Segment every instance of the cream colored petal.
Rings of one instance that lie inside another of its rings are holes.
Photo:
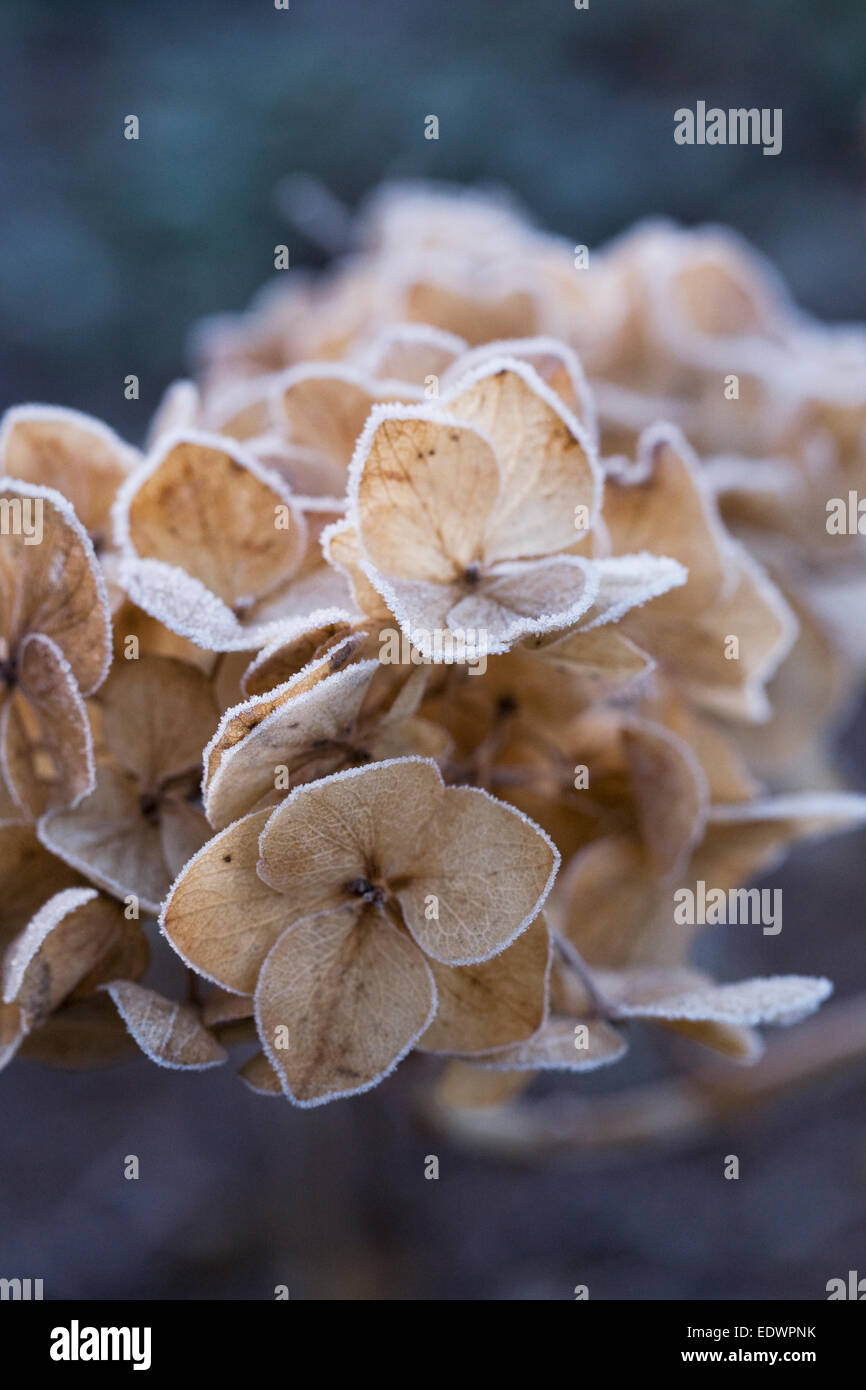
[[[666,903],[668,920],[674,915],[672,893],[661,888],[651,874],[644,853],[636,842],[626,837],[609,837],[593,842],[578,854],[569,866],[562,885],[564,931],[590,965],[613,969],[654,962],[657,940],[657,919],[662,902]]]
[[[407,382],[422,388],[430,376],[441,377],[447,369],[466,349],[466,342],[455,335],[422,323],[403,323],[386,327],[363,354],[364,368],[379,379]]]
[[[466,1053],[485,1052],[527,1040],[541,1025],[546,1015],[548,975],[551,951],[550,935],[543,917],[539,917],[514,943],[492,959],[482,964],[459,967],[447,966],[430,960],[439,1000],[436,1017],[419,1043],[419,1049],[432,1052]]]
[[[648,850],[656,872],[675,874],[682,869],[692,849],[702,836],[709,803],[709,790],[703,770],[695,755],[685,742],[663,726],[636,719],[629,719],[624,722],[623,737],[631,783],[642,839]]]
[[[591,608],[598,592],[598,577],[591,563],[574,556],[561,556],[534,561],[501,563],[485,574],[479,583],[463,594],[448,610],[447,625],[452,633],[476,633],[474,647],[482,652],[497,653],[507,651],[518,641],[530,635],[554,633],[572,628]],[[414,644],[426,654],[430,644],[429,635],[415,637],[416,628],[414,624],[410,629]],[[402,603],[394,602],[394,614],[401,617]],[[418,634],[429,632],[418,623]]]
[[[337,363],[317,364],[295,366],[274,384],[270,402],[271,418],[274,425],[292,444],[311,451],[325,460],[340,465],[345,475],[357,440],[376,401],[387,399],[384,395],[376,396],[374,383],[350,367]]]
[[[701,706],[722,717],[750,720],[767,719],[771,712],[764,687],[791,648],[797,633],[796,619],[779,590],[744,550],[734,548],[731,542],[731,573],[737,582],[730,594],[689,617],[669,615],[663,608],[666,599],[626,618],[626,631],[658,660],[660,666]]]
[[[261,468],[235,444],[218,436],[191,434],[165,440],[154,458],[125,485],[118,502],[118,533],[132,548],[134,554],[183,569],[230,608],[243,601],[267,592],[298,569],[304,552],[305,534],[303,519],[281,481]]]
[[[79,876],[51,854],[39,843],[34,828],[28,825],[8,821],[0,823],[0,953],[27,925],[31,918],[48,898],[64,889],[83,885]]]
[[[598,590],[594,603],[578,624],[579,630],[587,630],[619,621],[634,610],[654,601],[644,614],[651,622],[658,600],[688,583],[687,571],[676,560],[664,555],[651,555],[647,551],[634,554],[601,558],[590,561],[598,581]]]
[[[416,862],[419,836],[426,834],[443,801],[445,790],[436,765],[426,760],[407,758],[344,771],[294,790],[270,816],[261,836],[259,876],[277,891],[285,894],[296,917],[334,908],[352,898],[347,886],[361,877],[380,887],[411,875]]]
[[[303,632],[287,641],[278,640],[262,650],[246,669],[241,682],[242,694],[248,698],[265,694],[295,677],[308,665],[327,653],[332,660],[332,669],[338,669],[360,654],[367,637],[366,632],[355,627],[350,614],[334,612],[320,616]],[[339,651],[339,665],[334,665],[335,654]]]
[[[201,583],[183,570],[156,560],[125,559],[121,571],[123,585],[131,601],[168,628],[208,652],[255,651],[280,637],[285,627],[278,622],[243,624],[221,600]]]
[[[170,383],[162,395],[149,425],[146,441],[147,450],[154,449],[162,437],[184,430],[194,429],[199,422],[201,410],[200,393],[195,383],[187,379],[179,379]]]
[[[482,363],[442,399],[442,408],[476,428],[491,441],[502,472],[502,491],[495,511],[488,521],[484,558],[489,562],[547,555],[572,545],[581,532],[591,528],[600,506],[602,482],[592,439],[557,396],[525,362],[505,357]]]
[[[445,397],[449,396],[452,383],[458,383],[482,364],[492,359],[515,358],[530,365],[538,376],[549,386],[571,414],[585,426],[590,436],[597,441],[597,429],[593,399],[578,357],[568,345],[554,338],[537,337],[491,342],[482,345],[465,354],[452,364],[443,384]]]
[[[199,1011],[191,1005],[170,1000],[151,990],[127,981],[118,981],[103,987],[113,1000],[131,1035],[145,1054],[159,1065],[170,1069],[202,1070],[222,1063],[228,1059],[225,1050],[202,1024]]]
[[[452,418],[395,408],[385,408],[374,411],[360,440],[353,465],[349,491],[351,521],[357,528],[363,558],[388,577],[426,583],[446,584],[460,577],[467,568],[482,561],[484,527],[499,495],[500,475],[495,454],[484,435]]]
[[[609,1024],[601,1020],[564,1019],[556,1018],[548,1021],[527,1041],[488,1056],[473,1059],[478,1066],[506,1071],[545,1070],[588,1071],[620,1060],[627,1052],[627,1045],[621,1034]]]
[[[228,990],[243,994],[252,994],[262,964],[273,943],[296,916],[293,902],[272,891],[256,874],[259,835],[268,818],[268,812],[258,812],[244,818],[210,840],[184,868],[164,904],[159,918],[162,931],[182,959],[205,977]]]
[[[259,1052],[249,1059],[239,1070],[238,1075],[250,1089],[258,1094],[282,1097],[283,1093],[282,1084],[280,1078],[263,1052]]]
[[[348,578],[356,604],[360,611],[371,619],[386,622],[393,618],[386,604],[361,567],[362,558],[357,530],[349,520],[343,520],[326,528],[321,538],[323,552],[328,562],[340,570]]]
[[[141,460],[138,452],[127,445],[102,421],[69,409],[51,406],[26,405],[10,408],[0,423],[0,472],[23,481],[54,488],[69,500],[87,533],[105,541],[110,533],[110,510],[118,489],[130,471]]]
[[[202,672],[189,664],[167,657],[143,654],[138,660],[117,661],[99,695],[105,743],[118,762],[137,777],[144,789],[155,790],[163,781],[200,766],[202,746],[212,735],[218,721],[218,711],[210,683]]]
[[[426,1030],[436,1011],[436,990],[430,970],[416,945],[376,910],[342,909],[303,919],[286,930],[272,949],[264,965],[256,991],[256,1025],[268,1059],[281,1078],[287,1098],[307,1108],[370,1089],[394,1069]]]
[[[696,457],[680,432],[674,426],[658,425],[644,432],[639,442],[637,463],[632,467],[610,473],[606,481],[603,512],[616,556],[645,551],[674,558],[688,570],[689,585],[670,594],[664,604],[665,613],[671,615],[697,611],[730,593],[732,583],[727,562],[727,537],[709,487],[703,481]]]
[[[161,799],[159,809],[159,827],[162,856],[168,872],[169,880],[173,880],[187,863],[204,845],[212,835],[212,830],[201,810],[189,801],[167,796]]]
[[[696,851],[691,868],[692,876],[725,890],[738,886],[768,872],[779,864],[793,845],[803,840],[817,839],[866,824],[866,796],[841,793],[822,793],[763,798],[752,802],[717,805],[710,811],[704,840]]]
[[[14,654],[28,633],[38,633],[52,640],[59,648],[84,696],[94,691],[105,677],[111,657],[110,617],[104,581],[90,541],[69,503],[57,491],[10,479],[0,480],[0,505],[9,509],[10,529],[4,527],[0,542],[0,629],[8,645],[8,652]]]
[[[4,775],[14,799],[34,817],[54,806],[76,806],[94,787],[93,745],[87,712],[72,673],[58,645],[42,634],[29,634],[24,640],[19,651],[18,690],[2,711],[2,728]]]
[[[522,289],[495,291],[481,295],[471,293],[467,288],[452,287],[420,277],[406,289],[405,317],[411,321],[430,325],[460,336],[472,345],[533,334],[538,324],[538,309],[532,294]]]
[[[408,881],[395,891],[410,930],[426,954],[445,965],[470,965],[488,960],[513,942],[540,912],[559,867],[559,854],[547,836],[529,818],[478,788],[449,788],[424,827],[423,837],[399,869]]]
[[[158,812],[149,817],[142,809],[140,785],[129,776],[104,765],[97,770],[96,788],[74,811],[64,810],[50,812],[39,820],[39,836],[46,848],[111,894],[122,899],[134,894],[147,912],[156,912],[171,884],[172,876],[164,857]]]
[[[253,695],[227,710],[202,754],[206,781],[213,776],[224,756],[238,743],[244,740],[277,709],[305,694],[345,665],[339,652],[330,652],[303,668],[288,681],[259,695]]]
[[[203,786],[204,809],[213,827],[220,830],[266,800],[271,804],[281,800],[288,786],[309,778],[304,766],[318,749],[334,750],[338,759],[351,760],[350,741],[367,688],[378,667],[375,661],[365,661],[343,668],[306,691],[275,705],[275,694],[256,698],[228,712],[227,718],[239,718],[239,711],[254,718],[254,706],[264,700],[274,708],[244,736],[224,751],[212,772],[208,770]],[[288,770],[281,786],[276,785],[279,770]]]
[[[15,1003],[20,1007],[26,1029],[37,1027],[94,969],[120,939],[123,919],[116,905],[104,899],[93,889],[72,888],[62,891],[47,901],[7,950],[3,962],[3,1001],[7,1004]]]
[[[620,1004],[617,1010],[618,1016],[701,1023],[710,1022],[746,1027],[761,1024],[792,1024],[813,1013],[833,990],[828,979],[791,975],[752,979],[724,985],[709,984],[669,994],[664,993],[664,986],[647,992],[647,997]]]

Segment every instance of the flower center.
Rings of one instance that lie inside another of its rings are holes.
[[[378,885],[374,885],[367,879],[362,876],[351,881],[345,885],[347,891],[352,894],[361,898],[365,903],[377,906],[381,906],[385,902],[386,896],[385,889]]]
[[[146,793],[141,795],[139,803],[142,816],[151,825],[155,824],[159,821],[160,800],[157,795],[150,793]]]

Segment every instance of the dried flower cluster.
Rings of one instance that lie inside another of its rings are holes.
[[[794,842],[866,821],[866,799],[840,790],[828,753],[836,722],[863,676],[854,614],[865,576],[859,537],[828,528],[829,503],[866,485],[866,342],[812,323],[794,309],[772,272],[727,233],[645,225],[585,263],[497,201],[406,187],[380,195],[366,216],[359,251],[326,278],[287,277],[242,318],[209,323],[198,336],[199,381],[175,383],[158,411],[144,456],[99,422],[67,409],[23,405],[7,411],[0,433],[0,618],[3,992],[0,1050],[66,1066],[104,1064],[139,1048],[162,1066],[197,1069],[225,1062],[231,1045],[257,1044],[239,1073],[253,1089],[309,1106],[372,1088],[413,1049],[450,1058],[439,1088],[457,1106],[505,1101],[540,1071],[593,1069],[623,1057],[636,1018],[743,1062],[760,1055],[757,1025],[795,1023],[829,995],[828,980],[789,975],[720,984],[691,965],[698,924],[679,920],[677,896],[703,885],[724,896],[772,868]],[[190,970],[183,1003],[148,987],[148,918],[158,917],[162,935]]]

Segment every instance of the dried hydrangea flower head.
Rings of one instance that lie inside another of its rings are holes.
[[[513,205],[481,194],[390,187],[363,214],[358,252],[324,276],[283,277],[242,316],[210,322],[197,337],[198,378],[171,386],[152,424],[145,459],[91,418],[51,407],[16,407],[3,418],[0,548],[0,945],[4,954],[0,1053],[78,1066],[108,1062],[138,1048],[160,1066],[197,1071],[226,1062],[229,1047],[253,1046],[239,1072],[251,1089],[308,1107],[372,1088],[412,1051],[444,1058],[436,1102],[460,1132],[510,1133],[494,1118],[540,1072],[598,1070],[661,1030],[738,1064],[761,1057],[760,1026],[795,1024],[827,1000],[824,978],[782,974],[724,983],[692,964],[702,922],[676,918],[677,894],[738,893],[802,841],[865,823],[866,800],[840,791],[830,761],[833,727],[866,663],[859,623],[863,549],[855,535],[836,546],[822,521],[823,489],[859,487],[864,471],[863,335],[824,330],[799,313],[771,270],[727,234],[647,223],[577,268],[577,249],[534,228]],[[155,991],[145,977],[147,916],[154,916],[188,972],[185,1002]],[[673,1087],[634,1113],[683,1117],[700,1087]]]

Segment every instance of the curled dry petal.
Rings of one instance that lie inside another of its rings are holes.
[[[132,982],[119,980],[102,986],[112,999],[131,1036],[147,1056],[159,1065],[170,1069],[203,1070],[220,1064],[227,1060],[227,1053],[203,1024],[198,1010],[191,1005],[179,1003]]]

